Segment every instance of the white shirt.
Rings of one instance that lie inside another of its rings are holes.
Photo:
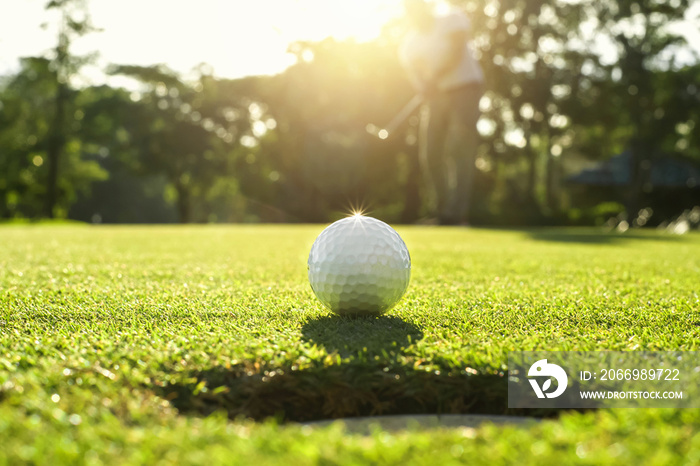
[[[441,67],[447,57],[450,45],[450,36],[456,32],[470,32],[471,25],[467,17],[459,11],[453,11],[446,15],[436,17],[432,29],[426,32],[414,30],[409,33],[401,45],[399,53],[401,62],[408,71],[413,83],[419,89],[421,85],[419,78],[420,74],[417,70],[426,67],[430,70],[436,70]],[[473,82],[483,82],[483,71],[474,56],[469,44],[465,44],[460,61],[455,68],[445,73],[440,79],[437,85],[440,90],[449,90]]]

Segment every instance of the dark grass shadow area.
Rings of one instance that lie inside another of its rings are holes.
[[[423,338],[423,333],[419,327],[396,316],[350,317],[331,315],[308,319],[302,326],[302,334],[304,340],[324,347],[329,353],[336,352],[344,357],[353,354],[394,353],[400,351]]]
[[[241,416],[258,420],[274,417],[282,421],[308,421],[349,417],[400,414],[499,414],[547,416],[553,413],[543,411],[536,413],[531,410],[507,410],[507,378],[505,374],[468,374],[463,371],[430,371],[378,361],[355,361],[348,363],[326,365],[315,360],[310,366],[302,369],[291,367],[262,368],[255,372],[239,367],[226,368],[220,367],[188,374],[184,382],[163,387],[153,387],[159,395],[168,400],[183,414],[207,415],[220,410],[225,411],[231,419]]]
[[[543,241],[565,243],[602,244],[618,244],[631,241],[653,241],[676,242],[683,241],[684,237],[663,232],[650,231],[640,232],[632,232],[628,231],[623,233],[592,229],[564,228],[559,228],[555,229],[539,229],[527,231],[528,236],[534,240]]]
[[[302,327],[303,340],[324,346],[330,356],[306,362],[264,366],[261,362],[245,361],[231,367],[217,367],[183,374],[179,382],[149,387],[186,415],[206,415],[223,410],[232,419],[243,417],[261,420],[272,417],[282,421],[300,422],[350,417],[407,414],[501,414],[542,417],[555,416],[560,410],[540,410],[508,409],[507,373],[492,370],[479,373],[471,369],[467,360],[460,367],[440,358],[431,360],[429,369],[414,361],[407,365],[402,355],[405,348],[423,337],[423,332],[417,326],[398,317],[390,316],[355,318],[328,316],[308,320]]]

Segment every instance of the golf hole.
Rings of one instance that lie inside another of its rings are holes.
[[[443,429],[452,429],[456,428],[469,429],[468,434],[475,435],[475,430],[485,424],[506,425],[528,427],[542,419],[531,417],[499,415],[472,415],[468,414],[436,415],[424,414],[417,415],[372,416],[368,417],[346,418],[331,420],[325,420],[303,423],[303,425],[314,428],[318,427],[323,428],[335,423],[342,423],[347,432],[356,434],[369,435],[377,428],[390,432],[395,432],[409,430]]]

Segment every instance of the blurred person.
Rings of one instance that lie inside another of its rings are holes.
[[[467,224],[475,166],[475,158],[479,137],[476,126],[480,114],[479,102],[483,92],[483,71],[472,53],[469,43],[471,28],[468,18],[461,12],[452,10],[444,14],[435,14],[430,4],[423,0],[405,0],[404,5],[410,28],[400,48],[400,59],[414,87],[425,99],[421,113],[420,134],[420,157],[432,194],[433,212],[440,224]]]

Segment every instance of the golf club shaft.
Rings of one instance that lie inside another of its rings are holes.
[[[425,98],[420,94],[416,94],[401,110],[384,128],[385,131],[390,134],[394,131],[411,116],[414,112],[423,102]]]
[[[418,93],[408,102],[404,106],[384,128],[380,128],[372,124],[367,125],[366,129],[369,133],[382,139],[385,139],[401,125],[424,101],[424,97]]]

